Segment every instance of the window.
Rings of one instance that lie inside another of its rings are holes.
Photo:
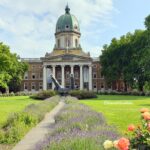
[[[66,25],[66,29],[69,29],[69,25]]]
[[[70,47],[70,40],[67,38],[65,39],[66,43],[66,47]]]
[[[79,72],[77,71],[75,71],[74,74],[75,79],[78,79],[79,77]]]
[[[42,65],[39,65],[39,68],[42,68]]]
[[[35,79],[36,78],[34,73],[32,73],[32,79]]]
[[[28,90],[28,84],[26,83],[24,83],[24,90]]]
[[[69,79],[70,77],[70,72],[68,70],[66,73],[66,79]]]
[[[93,76],[94,79],[97,78],[97,73],[95,72],[94,71]]]
[[[32,82],[31,87],[32,90],[35,90],[35,84],[36,83]]]
[[[102,82],[101,84],[101,88],[104,88],[104,84]]]
[[[41,80],[42,79],[43,75],[42,71],[40,74],[39,72],[39,76]]]
[[[56,77],[58,80],[61,79],[61,71],[57,71],[57,73]]]
[[[32,69],[35,69],[35,65],[32,65]]]
[[[39,85],[39,89],[42,90],[43,88],[42,82],[40,82]]]
[[[96,89],[97,87],[96,83],[94,83],[93,88]]]
[[[58,48],[60,48],[60,38],[59,40],[58,38],[57,43]]]
[[[78,47],[78,41],[79,40],[75,39],[75,46]]]
[[[93,68],[97,68],[97,65],[93,65]]]
[[[28,79],[28,73],[26,72],[24,76],[24,79]]]

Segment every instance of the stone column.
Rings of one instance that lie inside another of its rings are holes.
[[[55,79],[55,73],[56,75],[55,71],[55,67],[57,66],[53,65],[52,68],[52,74]],[[56,88],[55,87],[55,85],[52,81],[52,89]]]
[[[92,65],[89,65],[89,89],[91,92],[92,88]]]
[[[64,88],[65,86],[65,80],[64,73],[64,69],[65,65],[61,65],[62,75],[62,84],[61,84]]]
[[[47,74],[46,70],[46,66],[43,66],[43,90],[47,90],[47,75],[45,74]]]
[[[84,66],[80,65],[80,90],[83,90],[83,67]]]
[[[74,65],[71,65],[71,74],[74,75]]]

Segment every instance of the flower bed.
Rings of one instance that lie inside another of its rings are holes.
[[[36,146],[36,150],[43,150],[41,149],[48,150],[98,150],[102,150],[104,149],[102,145],[105,140],[109,138],[109,139],[114,140],[119,137],[119,136],[114,127],[110,126],[106,123],[104,118],[103,115],[92,110],[87,106],[77,103],[79,102],[69,100],[69,97],[66,103],[67,103],[65,107],[56,117],[56,123],[52,126],[53,130],[51,134],[49,134],[45,140],[41,143],[40,143]]]

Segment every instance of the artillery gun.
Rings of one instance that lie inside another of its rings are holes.
[[[50,77],[55,86],[54,90],[58,92],[61,96],[65,96],[69,94],[69,90],[70,91],[75,89],[75,84],[73,74],[70,74],[70,87],[68,88],[66,88],[61,85],[60,84],[55,77],[51,74]]]

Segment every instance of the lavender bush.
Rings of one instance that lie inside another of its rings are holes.
[[[107,124],[102,114],[96,112],[92,110],[88,107],[82,104],[80,104],[74,100],[69,100],[67,97],[66,103],[67,103],[65,107],[56,117],[56,123],[51,126],[53,129],[52,133],[49,134],[44,141],[40,143],[36,146],[36,150],[102,150],[103,148],[103,142],[107,139],[116,140],[119,136],[114,127],[107,125]]]

